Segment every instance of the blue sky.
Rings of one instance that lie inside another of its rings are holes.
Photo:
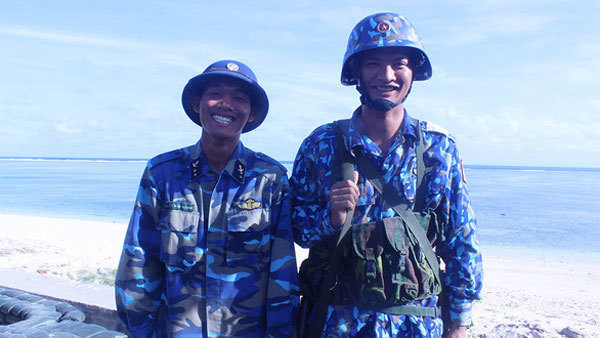
[[[186,1],[128,1],[4,0],[0,6],[0,156],[95,157],[144,158],[197,142],[201,129],[187,119],[179,99],[185,83],[215,60],[231,58],[243,61],[255,71],[271,102],[270,112],[262,126],[241,138],[247,146],[281,160],[292,160],[301,141],[318,125],[349,116],[359,103],[356,89],[339,84],[341,65],[350,29],[363,17],[381,11],[394,11],[409,17],[421,35],[433,68],[433,79],[416,83],[405,105],[410,115],[436,123],[452,132],[456,139],[465,164],[600,167],[600,30],[597,23],[600,1],[509,0],[467,1]]]

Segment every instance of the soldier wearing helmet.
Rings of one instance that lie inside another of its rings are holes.
[[[301,317],[310,328],[304,331],[305,323],[299,323],[300,334],[312,336],[411,337],[466,336],[466,326],[471,325],[471,303],[479,298],[482,282],[481,254],[475,234],[476,222],[468,195],[462,164],[454,138],[445,130],[431,123],[410,116],[404,106],[414,81],[429,80],[433,74],[431,64],[413,24],[397,13],[378,13],[362,19],[351,32],[342,66],[341,81],[343,85],[354,85],[360,94],[360,105],[348,120],[341,120],[318,127],[303,141],[297,154],[291,179],[293,229],[295,242],[311,251],[299,270],[302,296]],[[440,260],[445,264],[445,271],[440,271]]]
[[[246,148],[240,140],[241,134],[256,129],[264,120],[268,111],[268,97],[249,67],[236,60],[221,60],[213,63],[201,74],[189,80],[183,91],[182,102],[184,110],[191,120],[202,127],[202,135],[196,144],[159,155],[149,161],[142,177],[133,212],[126,235],[115,283],[117,309],[120,317],[133,337],[200,336],[289,337],[294,332],[298,302],[298,279],[289,213],[289,185],[285,167],[269,157]]]

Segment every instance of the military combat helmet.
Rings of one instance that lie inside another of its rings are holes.
[[[268,111],[269,102],[265,91],[258,83],[256,76],[248,66],[241,62],[233,60],[220,60],[209,65],[201,74],[196,76],[189,80],[183,90],[182,97],[182,104],[185,111],[189,118],[198,125],[202,126],[199,115],[193,110],[192,101],[195,96],[201,96],[210,83],[222,78],[232,78],[240,80],[247,85],[248,91],[248,95],[250,96],[252,113],[255,117],[253,121],[248,122],[242,130],[243,133],[250,131],[258,127],[264,120]]]
[[[419,35],[410,21],[404,17],[395,13],[385,12],[371,15],[361,20],[353,29],[348,40],[347,48],[344,57],[341,78],[342,85],[355,85],[359,82],[354,73],[352,64],[357,54],[369,50],[377,48],[404,47],[411,48],[414,52],[411,59],[412,68],[414,76],[414,80],[426,80],[432,77],[432,70],[430,62],[425,52]]]

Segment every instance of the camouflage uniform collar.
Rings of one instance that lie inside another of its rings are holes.
[[[417,130],[415,122],[413,118],[409,116],[405,109],[404,114],[404,118],[402,122],[398,133],[404,136],[409,136],[413,138],[413,140],[418,140]]]
[[[353,112],[348,131],[348,142],[351,154],[355,156],[355,148],[362,148],[366,154],[367,153],[379,154],[380,150],[372,141],[369,137],[364,134],[362,123],[360,117],[362,113],[361,107],[359,107]],[[417,131],[412,119],[404,109],[404,118],[396,135],[395,140],[390,149],[394,149],[401,144],[405,142],[406,138],[412,138],[412,141],[417,140]]]
[[[205,154],[203,153],[201,145],[199,140],[195,145],[191,146],[189,152],[189,156],[191,175],[191,181],[195,181],[197,178],[202,176],[214,170],[210,166]]]
[[[246,164],[245,155],[247,151],[244,145],[239,141],[237,146],[230,158],[223,171],[230,175],[235,180],[239,183],[243,185],[245,174],[246,168]]]
[[[195,160],[200,159],[201,155],[203,155],[200,138],[196,144],[192,145],[189,152],[191,160]]]
[[[245,155],[247,150],[240,140],[222,172],[221,173],[225,172],[240,184],[244,184],[244,179],[246,167]],[[210,171],[214,171],[210,166],[205,154],[202,149],[200,141],[198,141],[195,145],[191,146],[189,151],[192,169],[192,180],[194,180],[198,177]]]

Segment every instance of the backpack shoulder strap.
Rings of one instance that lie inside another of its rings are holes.
[[[425,174],[429,171],[425,166],[424,161],[424,144],[421,126],[420,121],[416,119],[412,119],[411,124],[416,128],[417,134],[416,154],[417,166],[417,180],[415,198],[415,202],[413,210],[419,211],[423,211],[424,207],[424,203],[426,186],[424,179]]]
[[[338,236],[337,242],[330,259],[328,268],[321,286],[318,298],[313,308],[312,322],[309,330],[308,337],[314,338],[321,337],[321,333],[326,320],[327,310],[331,295],[331,289],[335,283],[337,278],[337,265],[341,258],[341,248],[340,243],[346,236],[351,226],[353,210],[347,212],[345,221],[343,227]],[[347,132],[349,124],[349,120],[340,120],[330,123],[336,135],[336,146],[334,152],[334,156],[331,180],[331,185],[340,180],[353,179],[354,165],[351,156],[347,150]]]
[[[336,134],[336,147],[334,157],[332,172],[332,186],[336,181],[345,180],[354,180],[354,160],[349,151],[348,142],[348,131],[350,120],[348,119],[333,121],[332,127]],[[353,210],[349,210],[346,215],[346,219],[338,237],[336,245],[340,245],[339,244],[348,231],[350,229],[353,215]]]
[[[333,161],[331,180],[332,185],[338,181],[353,178],[354,161],[348,150],[349,148],[348,135],[348,131],[350,123],[350,119],[342,119],[329,123],[335,133],[336,137],[335,143],[336,142]],[[349,169],[347,164],[352,164],[352,172],[346,171]]]

